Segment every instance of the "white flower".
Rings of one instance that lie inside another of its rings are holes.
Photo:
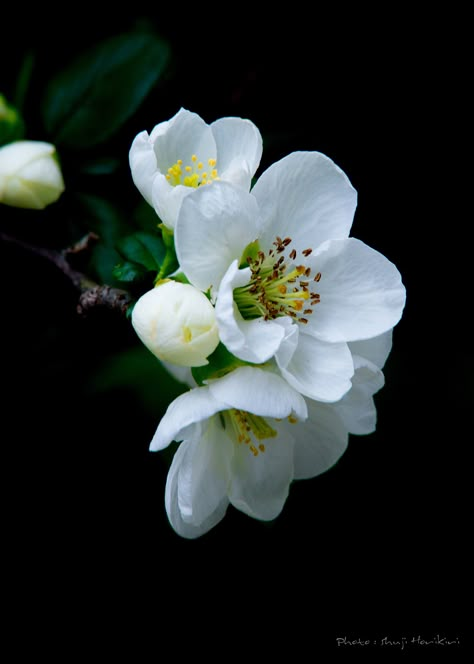
[[[293,387],[308,397],[325,402],[337,401],[350,389],[354,366],[348,342],[364,340],[384,333],[398,323],[405,301],[405,292],[398,269],[382,255],[356,239],[348,237],[356,205],[356,193],[344,173],[329,159],[320,153],[292,153],[272,166],[260,178],[250,194],[223,182],[198,190],[195,195],[184,200],[175,229],[176,252],[182,269],[191,283],[205,292],[210,288],[215,302],[220,339],[232,354],[245,361],[260,365],[274,356],[282,374]]]
[[[139,338],[152,353],[161,360],[183,367],[196,367],[209,364],[206,358],[215,350],[219,342],[214,307],[202,292],[190,285],[171,281],[167,281],[158,284],[155,288],[142,295],[135,305],[132,314],[132,324]]]
[[[227,181],[249,190],[252,178],[259,164],[262,152],[262,138],[256,126],[248,120],[230,117],[222,118],[208,126],[197,114],[181,109],[171,120],[157,124],[149,136],[146,130],[137,135],[132,144],[130,152],[130,164],[132,176],[135,184],[149,204],[153,206],[167,228],[173,230],[182,200],[200,186],[218,180]]]
[[[151,450],[163,449],[173,440],[183,441],[175,454],[168,476],[165,494],[165,505],[170,522],[178,534],[188,538],[195,538],[205,533],[223,518],[229,503],[250,516],[264,520],[274,519],[282,510],[292,480],[314,477],[332,467],[347,448],[349,432],[364,434],[374,431],[376,415],[372,395],[383,386],[383,375],[378,367],[366,358],[355,356],[356,370],[351,391],[338,403],[326,404],[304,399],[279,376],[267,370],[251,367],[238,368],[225,376],[181,395],[171,404],[161,422],[151,444]]]
[[[60,168],[55,156],[56,151],[54,146],[48,143],[36,141],[16,141],[0,148],[0,202],[15,207],[37,209],[42,209],[56,201],[64,190],[64,184]]]

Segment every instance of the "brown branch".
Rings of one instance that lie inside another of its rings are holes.
[[[134,300],[127,291],[111,287],[106,285],[100,286],[98,285],[85,291],[81,294],[77,308],[78,314],[85,314],[91,309],[97,306],[104,307],[111,310],[116,310],[125,315],[128,309]]]
[[[127,291],[111,287],[107,285],[99,285],[83,273],[72,268],[68,262],[66,256],[77,254],[90,248],[91,244],[99,239],[95,233],[90,233],[70,248],[61,251],[40,247],[0,232],[0,240],[17,246],[29,252],[42,257],[53,263],[72,283],[81,293],[77,308],[78,314],[86,314],[94,307],[99,306],[125,314],[134,300]]]

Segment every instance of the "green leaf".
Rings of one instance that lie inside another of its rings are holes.
[[[143,267],[129,261],[125,261],[115,266],[113,270],[113,275],[117,280],[130,283],[136,281],[143,279],[146,273],[146,271]]]
[[[162,262],[165,256],[166,251],[163,242],[159,236],[141,231],[122,237],[117,243],[116,248],[126,261],[143,266],[149,271],[159,271]]]
[[[93,247],[90,260],[90,265],[88,269],[97,279],[102,284],[107,284],[111,286],[119,285],[114,278],[114,269],[120,260],[120,256],[115,249],[102,243],[99,243]]]
[[[84,163],[81,167],[81,172],[87,175],[108,175],[112,174],[117,171],[120,166],[120,159],[110,157],[110,158],[104,157],[106,158],[100,158]]]
[[[110,137],[136,110],[161,75],[168,62],[170,53],[168,45],[152,33],[131,33],[117,36],[96,46],[82,55],[53,79],[47,88],[42,107],[44,122],[47,130],[52,136],[56,145],[77,149],[88,148],[101,142]]]
[[[25,129],[23,120],[20,114],[16,108],[8,102],[2,94],[0,94],[0,146],[23,138]]]
[[[126,233],[128,229],[126,222],[117,208],[106,199],[90,194],[78,194],[77,199],[84,215],[84,224],[88,230],[92,230],[98,234],[102,242],[110,247],[114,247],[119,237]]]

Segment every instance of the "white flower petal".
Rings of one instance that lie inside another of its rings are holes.
[[[197,386],[196,382],[192,376],[192,372],[190,367],[185,367],[176,365],[172,363],[161,360],[161,363],[164,367],[171,375],[176,381],[183,383],[192,388]]]
[[[285,329],[276,322],[266,321],[262,318],[250,320],[244,320],[233,300],[233,292],[235,288],[249,284],[250,268],[239,270],[238,261],[234,261],[231,265],[222,279],[218,292],[215,310],[220,339],[230,352],[240,359],[257,364],[265,362],[276,353],[285,335]]]
[[[218,507],[226,496],[229,484],[230,460],[233,453],[233,444],[226,436],[218,418],[212,417],[207,422],[199,439],[195,439],[187,448],[187,452],[182,458],[179,474],[178,489],[178,505],[183,520],[194,525],[199,525],[208,519]]]
[[[358,240],[350,238],[343,240],[334,240],[326,243],[311,257],[311,263],[315,270],[321,272],[321,280],[316,286],[321,299],[307,325],[307,332],[321,339],[334,342],[355,341],[380,335],[392,328],[400,319],[405,302],[405,289],[401,281],[400,274],[395,266],[381,254]]]
[[[346,450],[348,443],[348,433],[346,428],[338,415],[336,404],[324,404],[309,400],[308,405],[309,416],[306,421],[293,424],[282,423],[282,428],[291,429],[296,440],[294,451],[294,479],[305,479],[317,476],[332,467]]]
[[[281,511],[288,495],[290,482],[293,478],[293,456],[294,440],[289,434],[283,435],[278,429],[279,423],[268,423],[278,431],[277,437],[263,440],[266,451],[255,456],[251,453],[248,447],[242,443],[235,446],[235,452],[232,464],[232,477],[229,498],[231,502],[236,508],[257,519],[268,520],[276,518]]]
[[[176,164],[179,159],[183,160],[183,165],[190,165],[192,155],[196,155],[198,160],[206,164],[209,158],[216,159],[216,143],[211,129],[200,116],[184,109],[180,109],[176,115],[170,120],[155,127],[151,135],[154,145],[154,150],[158,167],[162,174],[166,174],[169,168]]]
[[[282,374],[289,384],[304,395],[322,402],[331,402],[339,400],[351,387],[351,378],[354,372],[352,357],[347,345],[343,343],[327,343],[306,334],[300,329],[299,333],[298,344],[289,362],[288,355],[276,353],[276,360]]]
[[[240,261],[243,251],[249,243],[254,241],[258,234],[258,209],[254,196],[225,182],[215,182],[210,185],[201,187],[183,201],[175,231],[175,242],[177,256],[182,269],[191,283],[205,292],[210,287],[217,289],[224,275],[234,260]]]
[[[382,370],[392,347],[393,330],[391,328],[390,330],[380,335],[368,339],[349,343],[349,347],[353,355],[357,355],[369,360]]]
[[[184,436],[183,431],[189,426],[202,421],[223,409],[222,404],[216,400],[209,390],[209,387],[206,386],[193,389],[177,397],[169,406],[165,414],[161,420],[150,445],[150,451],[157,451],[165,448],[174,440],[182,440]]]
[[[259,368],[246,366],[237,368],[223,377],[208,384],[210,392],[217,402],[224,403],[228,407],[250,412],[256,415],[278,418],[286,417],[292,413],[303,420],[306,416],[307,412],[305,401],[302,396],[277,374]]]
[[[357,195],[345,174],[326,156],[317,152],[295,152],[272,165],[260,177],[252,191],[258,201],[265,226],[261,236],[261,247],[268,250],[277,235],[283,238],[290,237],[293,241],[291,246],[300,251],[309,248],[315,249],[323,242],[329,239],[348,237],[356,207]]]
[[[249,190],[251,183],[251,179],[258,167],[262,153],[262,140],[259,130],[251,121],[239,118],[227,117],[218,120],[210,125],[217,145],[217,168],[220,179],[232,182]]]
[[[354,356],[355,373],[352,382],[352,388],[338,403],[332,405],[337,409],[337,413],[350,433],[364,435],[372,433],[376,426],[376,410],[373,398],[374,394],[384,386],[384,376],[380,369],[370,361],[358,356]]]
[[[178,497],[179,483],[183,459],[186,464],[189,450],[194,443],[188,442],[183,442],[178,448],[173,459],[167,478],[165,493],[165,505],[167,514],[170,522],[176,532],[183,537],[191,539],[201,536],[215,526],[224,516],[229,502],[227,497],[223,496],[220,502],[216,505],[214,510],[209,513],[208,516],[198,523],[185,522],[180,511]],[[207,504],[212,505],[212,500]]]
[[[147,202],[153,206],[152,195],[152,185],[158,171],[156,158],[150,137],[146,131],[142,131],[135,138],[132,144],[129,154],[129,160],[132,178],[136,186]]]
[[[152,187],[152,204],[158,216],[168,229],[174,230],[183,200],[188,196],[196,191],[195,188],[182,185],[171,186],[166,179],[161,173],[157,173],[154,179]]]

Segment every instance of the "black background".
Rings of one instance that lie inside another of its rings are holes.
[[[172,73],[152,94],[117,139],[125,163],[134,134],[172,116],[182,105],[210,121],[227,114],[251,118],[264,135],[264,155],[259,172],[292,150],[320,150],[345,170],[360,195],[352,234],[383,253],[398,266],[407,289],[406,311],[394,334],[394,348],[386,368],[386,385],[376,398],[379,418],[376,434],[351,440],[349,449],[336,467],[319,478],[294,484],[282,515],[270,525],[254,521],[230,508],[224,521],[206,536],[191,542],[180,539],[169,527],[164,509],[164,488],[168,464],[163,455],[150,455],[148,445],[161,413],[152,418],[133,395],[122,389],[91,396],[85,388],[96,364],[109,353],[136,343],[127,322],[105,316],[80,319],[75,314],[77,294],[55,267],[9,246],[0,246],[4,361],[4,434],[2,438],[6,577],[13,589],[8,606],[14,624],[26,626],[32,642],[54,649],[60,641],[75,653],[98,635],[103,651],[149,643],[157,657],[169,648],[205,656],[215,651],[223,658],[241,649],[252,657],[254,638],[263,652],[290,645],[294,661],[324,653],[360,652],[361,646],[336,647],[336,637],[370,640],[444,636],[463,644],[443,651],[450,658],[469,642],[465,616],[469,527],[467,453],[472,436],[464,419],[472,402],[472,354],[462,308],[457,306],[458,241],[464,242],[466,219],[454,209],[460,195],[449,183],[463,145],[458,133],[459,67],[463,52],[462,17],[404,15],[387,9],[384,15],[325,15],[317,5],[313,15],[270,16],[257,22],[248,8],[227,6],[226,13],[198,11],[199,19],[169,6],[154,17],[143,12],[94,17],[85,11],[58,20],[30,20],[9,44],[1,76],[12,77],[27,46],[36,46],[38,71],[44,76],[95,41],[128,29],[138,17],[151,19],[173,49]],[[139,197],[124,166],[121,184],[135,203]],[[21,234],[52,244],[32,222]],[[411,650],[428,658],[443,647],[426,646],[424,651]],[[381,660],[386,652],[369,645]]]

